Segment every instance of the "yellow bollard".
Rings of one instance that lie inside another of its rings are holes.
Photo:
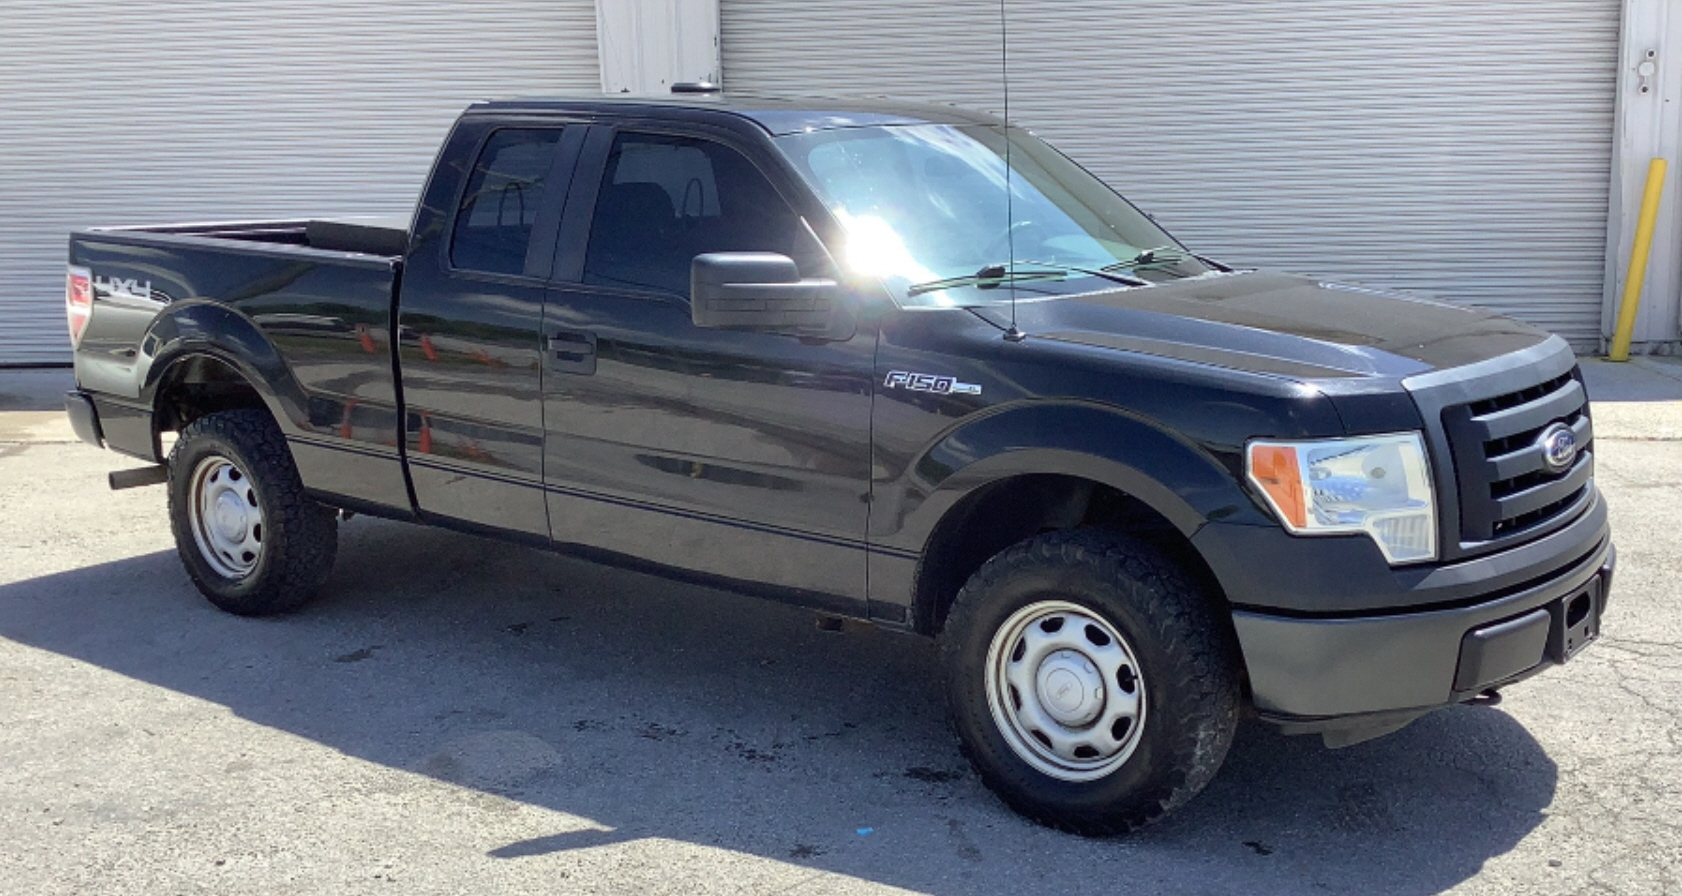
[[[1643,200],[1640,209],[1637,229],[1626,274],[1626,283],[1622,295],[1618,320],[1607,361],[1627,361],[1645,277],[1667,163],[1663,158],[1651,159]]]

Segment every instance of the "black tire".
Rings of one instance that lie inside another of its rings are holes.
[[[1013,546],[992,558],[972,576],[957,596],[940,639],[949,709],[961,748],[987,786],[1016,811],[1041,824],[1091,837],[1124,833],[1152,823],[1197,794],[1217,772],[1232,741],[1240,709],[1239,660],[1230,621],[1179,566],[1154,547],[1113,531],[1082,529],[1048,533]],[[1107,755],[1083,743],[1069,760],[1052,756],[1054,739],[1034,729],[1013,681],[1024,681],[1018,668],[1032,668],[1034,708],[1066,746],[1081,740],[1095,727],[1109,731]],[[1079,648],[1066,650],[1049,638],[1069,642],[1087,638],[1106,659],[1091,663]],[[1106,642],[1105,627],[1120,637],[1121,657],[1138,668],[1122,671]],[[1048,712],[1090,712],[1098,715],[1062,726]],[[1046,669],[1071,662],[1088,671],[1086,679]],[[1081,625],[1068,630],[1095,634],[1059,634],[1071,618]],[[1117,699],[1130,701],[1136,715],[1128,719]],[[1087,703],[1070,702],[1069,693],[1090,695]],[[1054,685],[1073,680],[1085,683],[1074,690]],[[995,638],[1000,638],[1000,651],[989,655]],[[1119,714],[1112,729],[1107,713]]]
[[[210,414],[185,426],[169,457],[169,513],[179,555],[192,581],[215,606],[232,613],[250,617],[296,610],[313,597],[326,580],[337,554],[337,512],[308,498],[281,431],[265,411],[244,409]],[[214,488],[231,504],[228,526],[240,530],[243,498],[254,511],[242,537],[249,550],[217,550],[232,541],[219,526],[218,508],[196,514],[192,509],[199,496]],[[215,482],[194,485],[201,470]]]

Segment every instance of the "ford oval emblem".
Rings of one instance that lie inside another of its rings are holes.
[[[1554,473],[1562,472],[1570,468],[1577,457],[1578,449],[1575,435],[1572,429],[1564,424],[1556,422],[1542,431],[1537,444],[1541,451],[1544,464],[1548,471]]]

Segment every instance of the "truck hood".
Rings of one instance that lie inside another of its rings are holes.
[[[1031,337],[1168,357],[1197,363],[1306,380],[1357,377],[1403,377],[1472,363],[1533,346],[1549,338],[1546,332],[1491,312],[1385,291],[1274,272],[1250,271],[1216,274],[1144,287],[1116,289],[1043,301],[1022,301],[1016,307],[1017,326]]]

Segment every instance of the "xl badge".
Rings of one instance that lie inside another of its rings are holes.
[[[1569,469],[1577,457],[1578,447],[1573,430],[1564,424],[1556,422],[1545,429],[1538,438],[1538,445],[1542,452],[1544,464],[1550,472],[1559,473]]]
[[[957,382],[954,377],[901,371],[896,370],[888,372],[883,385],[888,388],[900,388],[943,395],[952,394],[979,395],[982,390],[980,385]]]

